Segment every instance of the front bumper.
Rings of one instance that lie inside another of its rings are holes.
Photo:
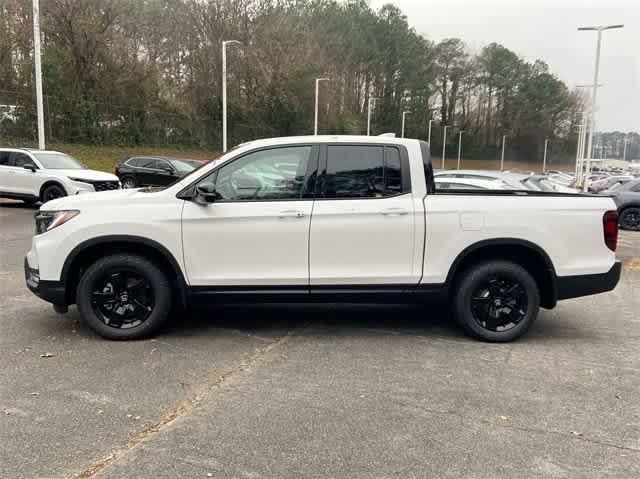
[[[616,261],[609,271],[605,273],[570,276],[557,276],[557,299],[560,300],[584,296],[601,293],[613,290],[619,282],[622,267],[620,261]]]
[[[39,270],[30,267],[26,257],[24,261],[25,279],[27,287],[37,296],[46,301],[55,305],[66,305],[66,291],[64,282],[60,281],[42,281],[39,277]]]

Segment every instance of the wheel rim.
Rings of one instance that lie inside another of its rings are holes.
[[[63,191],[59,188],[55,187],[51,188],[48,188],[45,193],[45,201],[50,201],[65,196]]]
[[[627,211],[623,214],[622,222],[625,227],[632,228],[640,228],[640,210],[631,210]]]
[[[126,189],[130,189],[135,188],[135,183],[132,178],[127,178],[123,181],[122,186],[122,187]]]
[[[477,324],[483,328],[495,332],[501,332],[509,330],[515,327],[525,318],[528,306],[528,300],[525,288],[519,281],[509,277],[491,276],[480,284],[473,292],[471,299],[471,308],[473,317]]]
[[[153,309],[155,301],[153,289],[148,279],[137,272],[129,270],[118,270],[109,272],[96,281],[91,291],[91,302],[93,310],[97,316],[105,325],[117,329],[129,329],[139,326],[147,320]]]

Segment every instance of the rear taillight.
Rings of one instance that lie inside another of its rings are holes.
[[[617,247],[618,231],[618,214],[616,210],[611,210],[605,212],[603,216],[603,225],[604,239],[605,243],[609,249],[615,252]]]

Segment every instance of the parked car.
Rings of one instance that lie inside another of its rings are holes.
[[[521,180],[527,177],[529,175],[518,173],[497,171],[481,170],[441,170],[434,173],[434,177],[442,179],[446,178],[453,179],[470,179],[496,182],[501,184],[501,189],[517,189],[522,187]]]
[[[26,204],[32,204],[39,201],[44,203],[60,197],[99,191],[115,190],[120,188],[120,183],[117,177],[112,174],[88,169],[73,157],[64,153],[52,151],[12,148],[0,148],[0,197],[23,200]]]
[[[499,180],[467,178],[451,178],[447,176],[434,176],[436,190],[457,190],[472,189],[476,190],[480,189],[491,190],[503,190],[508,188],[508,185]]]
[[[588,190],[597,193],[606,190],[610,188],[617,183],[625,183],[630,181],[635,178],[631,175],[613,175],[606,178],[594,181],[588,184]]]
[[[54,304],[57,312],[65,312],[70,304],[77,304],[81,319],[97,333],[108,339],[130,339],[153,335],[166,321],[173,302],[185,306],[198,303],[234,301],[423,302],[439,298],[450,300],[455,319],[473,336],[489,341],[509,341],[525,333],[537,316],[539,307],[553,308],[558,300],[608,291],[617,286],[622,266],[616,260],[617,214],[613,200],[606,196],[502,190],[437,191],[427,142],[402,138],[358,136],[311,136],[260,140],[245,144],[166,188],[124,190],[107,195],[75,196],[46,203],[36,217],[36,234],[25,260],[26,285],[37,295]]]
[[[640,179],[636,179],[623,184],[617,183],[615,188],[607,190],[603,192],[612,196],[617,207],[619,218],[619,224],[621,228],[631,230],[640,231]]]
[[[135,188],[143,186],[167,186],[175,182],[202,165],[202,163],[195,160],[185,160],[176,158],[164,157],[134,156],[128,158],[116,165],[115,172],[122,184],[122,188]]]

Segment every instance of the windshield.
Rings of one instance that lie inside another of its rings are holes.
[[[85,169],[85,166],[81,164],[78,160],[68,155],[61,153],[32,153],[45,169]]]
[[[194,170],[194,165],[186,161],[180,160],[171,160],[171,163],[175,168],[178,172],[188,173]]]

